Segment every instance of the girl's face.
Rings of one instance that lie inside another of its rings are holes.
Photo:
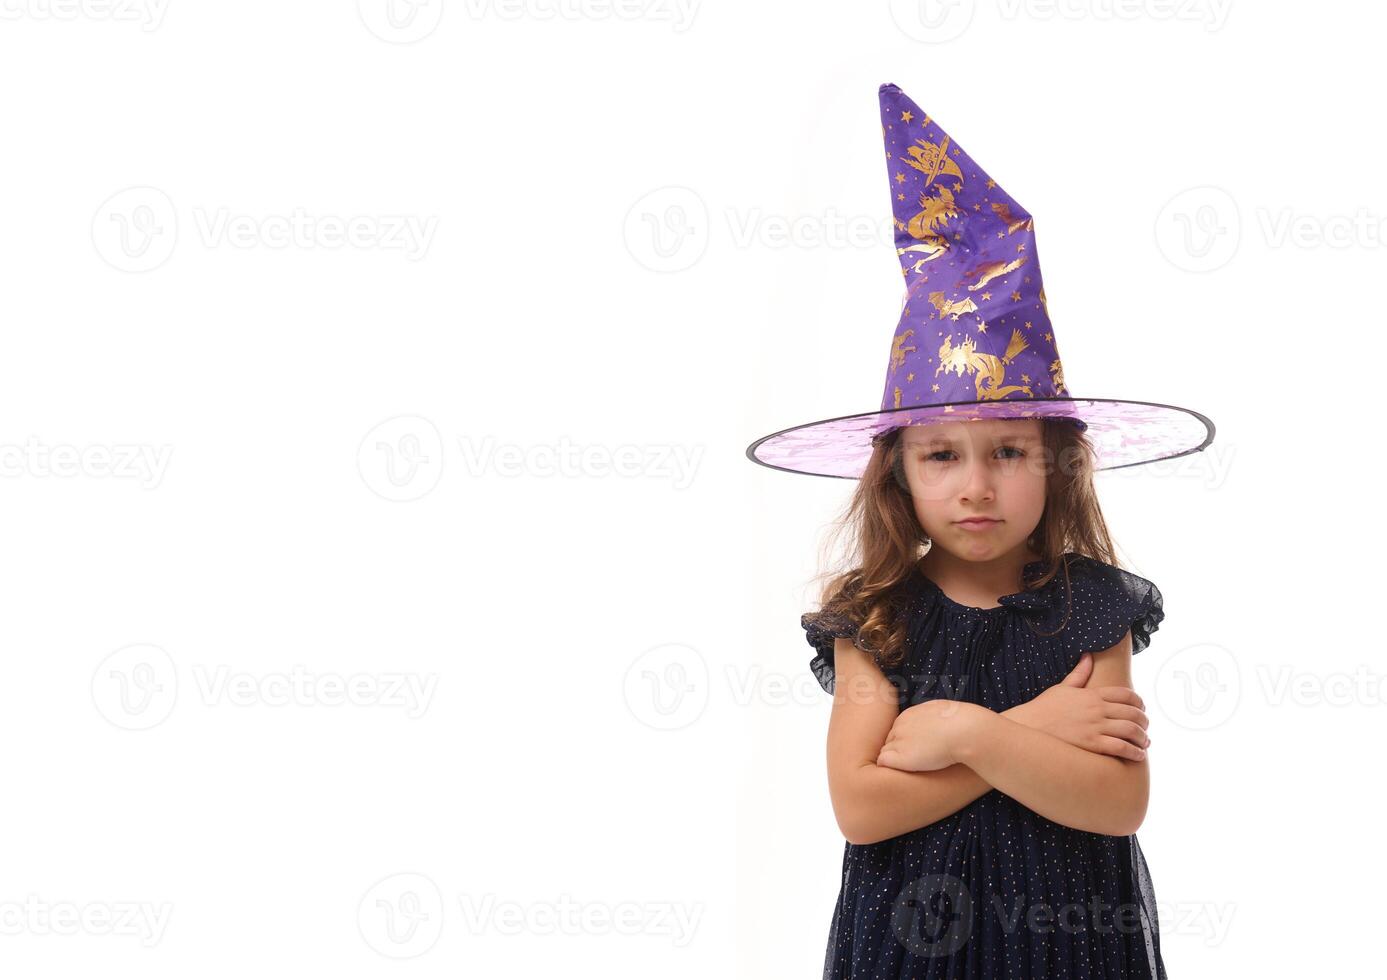
[[[1026,541],[1039,523],[1045,504],[1047,470],[1042,437],[1042,424],[1038,419],[943,422],[907,426],[902,433],[902,458],[917,520],[936,545],[965,560],[988,561],[1026,547]],[[970,517],[993,518],[993,523],[976,526],[960,523]]]

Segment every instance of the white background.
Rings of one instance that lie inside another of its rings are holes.
[[[810,977],[820,972],[843,853],[823,775],[828,699],[811,679],[799,614],[814,606],[819,541],[852,485],[755,467],[743,449],[773,429],[876,408],[900,299],[880,141],[876,86],[895,81],[1035,215],[1052,315],[1072,392],[1188,405],[1216,421],[1215,444],[1188,460],[1100,475],[1100,495],[1125,563],[1163,589],[1168,617],[1134,669],[1151,714],[1153,799],[1139,836],[1151,866],[1170,977],[1349,975],[1372,963],[1380,927],[1381,535],[1376,522],[1383,242],[1380,11],[1352,4],[889,3],[502,2],[383,4],[3,1],[0,31],[3,137],[4,384],[0,384],[0,585],[7,621],[0,709],[7,772],[0,885],[0,963],[11,976]]]

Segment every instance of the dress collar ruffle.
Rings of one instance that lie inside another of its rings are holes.
[[[999,597],[999,606],[985,608],[968,606],[951,599],[916,565],[915,570],[919,580],[924,586],[924,594],[932,601],[949,609],[976,616],[996,616],[1008,610],[1022,617],[1042,623],[1048,620],[1062,616],[1067,602],[1064,568],[1060,568],[1053,577],[1042,586]],[[1026,563],[1022,571],[1023,582],[1039,577],[1045,567],[1044,561]],[[1065,555],[1071,577],[1081,567],[1083,556],[1072,552]]]

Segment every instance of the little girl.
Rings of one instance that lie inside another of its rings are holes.
[[[781,470],[858,479],[843,525],[854,536],[849,567],[826,584],[819,611],[802,616],[816,677],[833,696],[827,750],[830,797],[845,843],[841,887],[829,935],[824,978],[1164,978],[1153,887],[1136,837],[1148,800],[1147,715],[1131,681],[1131,657],[1145,648],[1165,613],[1155,584],[1118,566],[1094,489],[1094,472],[1197,452],[1212,442],[1213,425],[1200,413],[1156,403],[1074,398],[1067,393],[1042,285],[1031,217],[895,85],[881,86],[882,121],[906,300],[892,343],[881,410],[803,425],[764,437],[747,448],[750,459]]]

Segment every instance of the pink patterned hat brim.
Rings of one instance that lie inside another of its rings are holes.
[[[1097,470],[1109,470],[1179,457],[1203,450],[1212,442],[1216,430],[1211,420],[1197,411],[1158,403],[1113,399],[1033,398],[907,407],[889,411],[875,411],[803,424],[764,436],[749,446],[745,454],[754,462],[795,473],[855,479],[862,475],[873,450],[872,439],[896,427],[942,422],[1011,418],[1065,417],[1082,421],[1095,451]]]

